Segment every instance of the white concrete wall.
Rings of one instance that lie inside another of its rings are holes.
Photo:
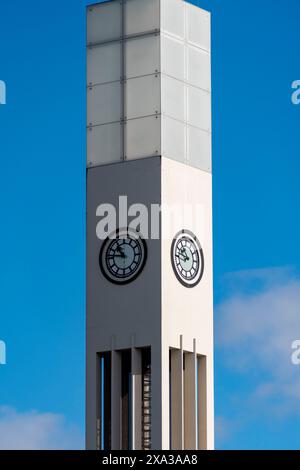
[[[206,411],[207,437],[204,447],[213,448],[213,316],[211,131],[210,14],[181,0],[114,0],[87,8],[87,206],[87,403],[86,407],[87,447],[93,449],[96,445],[96,352],[152,346],[152,444],[154,449],[168,449],[170,441],[169,423],[169,347],[193,353],[195,344],[195,354],[207,356],[207,407]],[[128,195],[128,204],[143,203],[149,208],[151,204],[199,206],[199,216],[189,221],[187,209],[183,222],[177,222],[169,232],[167,210],[162,210],[162,240],[148,240],[148,259],[144,270],[134,282],[125,286],[114,286],[101,276],[98,258],[102,242],[96,238],[96,207],[102,203],[111,203],[117,207],[119,195]],[[171,243],[175,233],[184,228],[193,231],[203,247],[205,262],[204,277],[194,289],[187,289],[178,282],[172,269],[170,258]],[[179,403],[183,412],[184,395]],[[119,439],[115,433],[114,446]],[[112,417],[117,424],[117,414]],[[184,443],[184,434],[180,438]]]
[[[191,205],[196,209],[198,204],[199,209],[198,216],[191,218],[188,210],[184,211],[184,222],[174,221],[173,227],[170,232],[169,218],[162,213],[162,346],[164,351],[170,348],[180,349],[180,338],[182,335],[182,346],[184,351],[194,352],[194,340],[196,340],[196,354],[207,356],[207,412],[208,434],[208,447],[212,449],[214,445],[213,436],[214,432],[213,423],[214,419],[213,414],[213,302],[212,237],[212,174],[203,171],[169,159],[162,158],[162,202],[169,207],[176,205],[180,207]],[[183,228],[191,230],[198,238],[204,251],[204,274],[200,283],[190,290],[179,283],[173,271],[170,259],[170,249],[172,237]],[[165,394],[163,403],[164,419],[168,422],[168,394]],[[168,389],[168,374],[164,374],[164,388]],[[166,446],[169,438],[167,431],[164,437]]]

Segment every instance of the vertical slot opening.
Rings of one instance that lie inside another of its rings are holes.
[[[197,358],[195,353],[185,352],[184,355],[184,450],[197,450],[198,446],[197,430],[198,414],[197,407],[198,409],[197,390]]]
[[[111,450],[111,352],[106,353],[101,353],[97,355],[97,439],[96,448],[99,450]]]
[[[197,422],[197,428],[198,450],[207,450],[207,361],[206,356],[202,356],[198,355],[197,358]]]
[[[121,351],[121,414],[121,418],[122,440],[121,438],[122,446],[122,450],[130,450],[132,441],[131,436],[131,425],[132,401],[131,378],[131,350]]]
[[[151,450],[151,348],[143,348],[142,351],[142,450]]]
[[[169,448],[172,449],[172,368],[171,361],[172,361],[171,348],[169,351]]]
[[[170,349],[169,361],[170,377],[170,388],[169,392],[170,408],[170,449],[175,450],[182,450],[183,448],[184,419],[183,406],[184,391],[183,386],[183,378],[184,358],[183,351],[178,349]]]

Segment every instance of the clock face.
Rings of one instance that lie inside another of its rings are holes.
[[[178,280],[185,286],[191,288],[197,285],[201,281],[204,270],[204,257],[202,248],[196,236],[192,232],[185,230],[181,230],[175,237],[172,243],[171,252],[171,259],[174,272]]]
[[[100,254],[99,260],[102,273],[111,282],[119,284],[125,284],[134,280],[144,267],[146,260],[146,246],[145,242],[138,233],[131,229],[125,229],[119,230],[113,234],[103,243]]]

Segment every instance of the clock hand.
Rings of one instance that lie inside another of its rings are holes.
[[[184,258],[183,255],[176,255],[176,257],[185,262],[189,260],[189,257],[185,256]]]
[[[126,256],[122,247],[118,246],[117,249],[118,253],[119,252],[121,256],[116,255],[116,256],[124,258],[127,258],[127,256]]]
[[[184,248],[181,249],[181,254],[185,256],[185,260],[183,261],[189,261],[189,258],[186,252],[186,249]]]

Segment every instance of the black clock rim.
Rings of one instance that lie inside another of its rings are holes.
[[[104,240],[100,249],[99,258],[99,265],[102,275],[111,283],[120,286],[129,284],[132,282],[140,275],[144,268],[147,260],[147,245],[145,239],[140,236],[139,233],[128,227],[123,229],[117,229],[115,233],[117,239],[119,233],[125,231],[130,234],[129,230],[131,230],[138,235],[137,241],[138,239],[142,243],[144,250],[144,259],[143,259],[139,269],[137,271],[131,278],[123,281],[115,280],[108,276],[102,264],[102,257],[104,250],[109,242],[112,242],[114,239],[109,238],[109,236]]]
[[[204,255],[202,247],[198,239],[194,233],[189,230],[183,229],[176,234],[172,241],[170,254],[173,271],[177,279],[184,287],[189,288],[193,288],[197,286],[199,284],[203,277],[204,271]],[[187,234],[192,237],[198,248],[201,261],[201,269],[199,277],[194,283],[190,284],[189,284],[182,279],[179,275],[176,268],[173,257],[173,253],[175,245],[178,240],[179,237],[184,235]]]

